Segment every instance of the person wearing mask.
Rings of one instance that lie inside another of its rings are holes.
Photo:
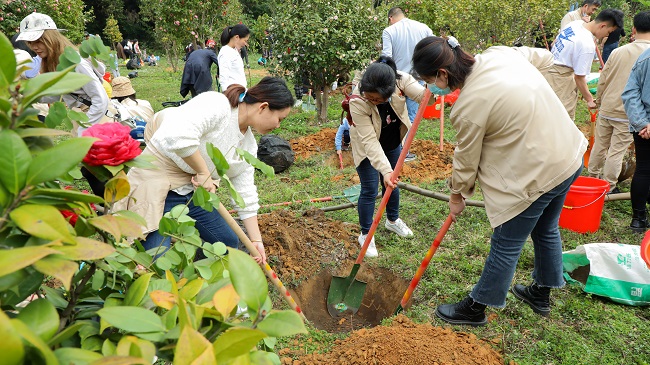
[[[351,147],[354,161],[361,185],[361,189],[357,207],[361,232],[358,238],[359,245],[363,246],[372,224],[378,187],[380,183],[384,194],[387,186],[394,188],[386,206],[386,228],[402,237],[412,237],[413,233],[399,216],[399,206],[400,196],[393,170],[396,165],[402,150],[401,143],[411,126],[405,99],[409,97],[419,103],[426,89],[412,75],[397,70],[395,62],[389,57],[382,56],[367,67],[359,83],[352,94],[358,96],[350,99],[349,107],[353,125],[350,128]],[[366,253],[366,257],[377,257],[378,253],[373,236]],[[430,98],[430,103],[436,102],[434,98]]]
[[[41,59],[40,73],[55,72],[59,63],[59,58],[66,47],[74,47],[66,37],[60,33],[51,17],[45,14],[33,12],[20,22],[20,33],[16,39],[25,42]],[[87,114],[89,125],[98,123],[104,118],[107,110],[109,99],[101,81],[105,71],[105,66],[99,62],[99,67],[95,68],[90,61],[82,58],[80,62],[75,68],[75,72],[89,76],[90,80],[78,90],[66,95],[46,97],[40,100],[46,103],[58,101],[61,97],[67,106],[71,108],[78,108]],[[76,131],[79,137],[87,127],[79,126]]]
[[[213,64],[218,65],[218,60],[215,51],[216,41],[209,39],[206,43],[206,48],[193,51],[188,56],[184,67],[180,90],[180,94],[184,99],[189,92],[192,97],[204,92],[213,90],[211,68]]]
[[[247,83],[243,61],[240,52],[241,48],[247,46],[250,36],[250,32],[249,28],[242,24],[236,24],[238,25],[226,27],[223,31],[220,39],[222,46],[218,54],[219,80],[221,87],[225,90],[232,84],[238,84],[246,87]]]
[[[266,259],[262,238],[257,221],[258,195],[254,180],[255,169],[237,154],[236,149],[242,149],[256,156],[257,144],[253,130],[261,134],[266,134],[279,127],[282,120],[287,117],[294,102],[293,96],[283,80],[275,77],[264,77],[258,84],[247,90],[241,85],[233,84],[223,94],[211,91],[198,95],[179,107],[166,108],[156,114],[153,123],[147,124],[145,137],[148,141],[143,155],[155,156],[158,169],[132,168],[128,174],[131,190],[129,196],[118,202],[116,209],[128,209],[145,217],[147,237],[143,244],[145,249],[160,248],[160,254],[171,245],[170,238],[158,233],[158,224],[163,215],[179,204],[188,204],[189,216],[196,220],[196,227],[205,242],[221,242],[236,249],[240,239],[216,210],[209,212],[191,203],[194,189],[201,186],[210,192],[215,192],[220,178],[206,148],[207,143],[211,143],[222,152],[230,167],[226,173],[235,189],[243,199],[245,206],[234,205],[250,239],[261,254],[260,262]]]
[[[388,18],[389,26],[382,31],[382,56],[390,57],[394,60],[398,70],[409,74],[411,70],[411,62],[414,46],[423,38],[434,35],[432,31],[426,24],[407,18],[400,7],[393,7],[388,12]],[[415,100],[407,97],[406,100],[409,120],[412,123],[417,113],[419,105]],[[405,161],[413,161],[418,157],[413,153],[409,152]]]
[[[461,90],[450,115],[451,123],[456,132],[457,145],[454,152],[452,176],[447,183],[451,192],[448,204],[454,222],[465,209],[465,199],[473,195],[478,180],[483,195],[487,216],[492,227],[491,247],[478,282],[469,295],[457,303],[439,305],[435,315],[447,323],[478,326],[487,324],[486,306],[504,307],[520,254],[530,236],[535,254],[531,285],[516,284],[512,289],[513,294],[532,308],[534,312],[544,316],[550,314],[550,290],[563,287],[562,244],[558,224],[564,201],[571,185],[582,172],[582,158],[588,143],[582,132],[578,129],[531,58],[535,53],[524,53],[508,47],[492,47],[475,57],[463,51],[455,38],[427,37],[416,45],[413,57],[413,69],[427,84],[432,93],[442,95]]]

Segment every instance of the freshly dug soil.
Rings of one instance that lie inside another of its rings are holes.
[[[293,365],[328,365],[332,364],[345,365],[365,365],[369,364],[384,365],[503,365],[503,357],[488,344],[478,339],[475,335],[459,332],[455,332],[449,328],[434,327],[429,324],[415,324],[404,315],[398,315],[390,326],[380,326],[370,329],[362,329],[351,333],[349,337],[344,340],[337,340],[334,347],[329,352],[322,354],[307,354],[300,356],[295,360],[286,356],[282,358],[282,364]],[[281,350],[279,354],[290,355],[285,351]]]
[[[415,183],[422,182],[430,182],[441,179],[445,179],[451,175],[454,145],[447,143],[443,144],[443,151],[440,151],[439,145],[429,140],[415,139],[412,144],[410,151],[417,155],[417,160],[405,163],[400,177],[402,181],[406,181]],[[336,128],[325,128],[315,134],[291,140],[290,143],[297,159],[306,159],[316,154],[328,154],[326,162],[330,167],[340,168],[340,162],[338,156],[335,152],[334,143]],[[354,166],[351,150],[342,152],[344,168]],[[346,177],[342,174],[334,177],[338,180]],[[347,177],[353,182],[354,177]]]

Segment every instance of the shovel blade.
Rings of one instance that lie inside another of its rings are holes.
[[[331,282],[327,300],[327,308],[330,315],[335,318],[347,316],[355,314],[361,305],[367,284],[366,283],[355,279],[355,274],[347,277],[333,277]]]

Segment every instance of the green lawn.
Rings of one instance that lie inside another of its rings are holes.
[[[553,307],[550,318],[541,318],[509,294],[505,309],[487,309],[494,319],[483,328],[453,327],[459,331],[475,333],[479,338],[497,340],[497,347],[505,356],[506,364],[512,359],[518,364],[560,365],[583,364],[650,364],[650,309],[620,305],[583,293],[579,287],[568,286],[564,289],[552,291]],[[446,325],[433,317],[436,305],[462,299],[477,280],[489,248],[490,227],[483,208],[468,207],[447,235],[414,294],[414,306],[405,314],[418,322],[430,322],[439,326]],[[412,240],[399,239],[392,235],[382,235],[378,244],[381,254],[376,263],[410,280],[417,268],[411,262],[421,260],[448,212],[447,204],[402,190],[401,215],[416,234]],[[297,192],[302,196],[321,196],[342,194],[349,181],[331,181],[337,171],[321,162],[331,150],[305,161],[299,160],[287,171],[281,174],[282,179],[257,176],[262,204],[290,201]],[[563,230],[564,248],[570,250],[581,244],[596,242],[611,242],[638,244],[642,236],[629,232],[630,201],[606,202],[599,231],[593,234],[580,234]],[[182,72],[172,73],[163,58],[157,67],[144,66],[132,83],[139,98],[149,100],[157,111],[161,109],[161,102],[182,99],[178,93]],[[276,133],[288,139],[313,133],[324,127],[337,127],[340,113],[339,102],[333,101],[329,113],[332,121],[320,126],[314,121],[314,113],[293,112]],[[527,245],[521,255],[515,282],[529,282],[533,259],[532,245]],[[416,138],[439,140],[439,123],[435,122],[422,122]],[[332,344],[338,338],[310,327],[310,333],[300,339]],[[329,218],[357,224],[357,215],[355,209],[326,213]],[[448,193],[442,181],[418,185],[423,188],[443,193]],[[578,124],[584,126],[590,118],[581,101],[577,116]],[[253,85],[259,80],[262,68],[252,63]],[[454,131],[447,126],[444,133],[448,141],[454,141]],[[292,347],[293,340],[283,340],[281,345]],[[629,191],[629,181],[622,185],[622,191]],[[353,167],[346,167],[346,173],[354,173]],[[129,71],[122,67],[123,76]],[[308,178],[309,184],[301,182]]]

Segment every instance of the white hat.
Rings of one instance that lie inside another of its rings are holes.
[[[20,26],[20,32],[16,40],[31,41],[35,41],[39,39],[42,35],[45,30],[49,29],[54,30],[58,30],[55,23],[50,16],[40,13],[34,12],[27,16],[21,21]]]

